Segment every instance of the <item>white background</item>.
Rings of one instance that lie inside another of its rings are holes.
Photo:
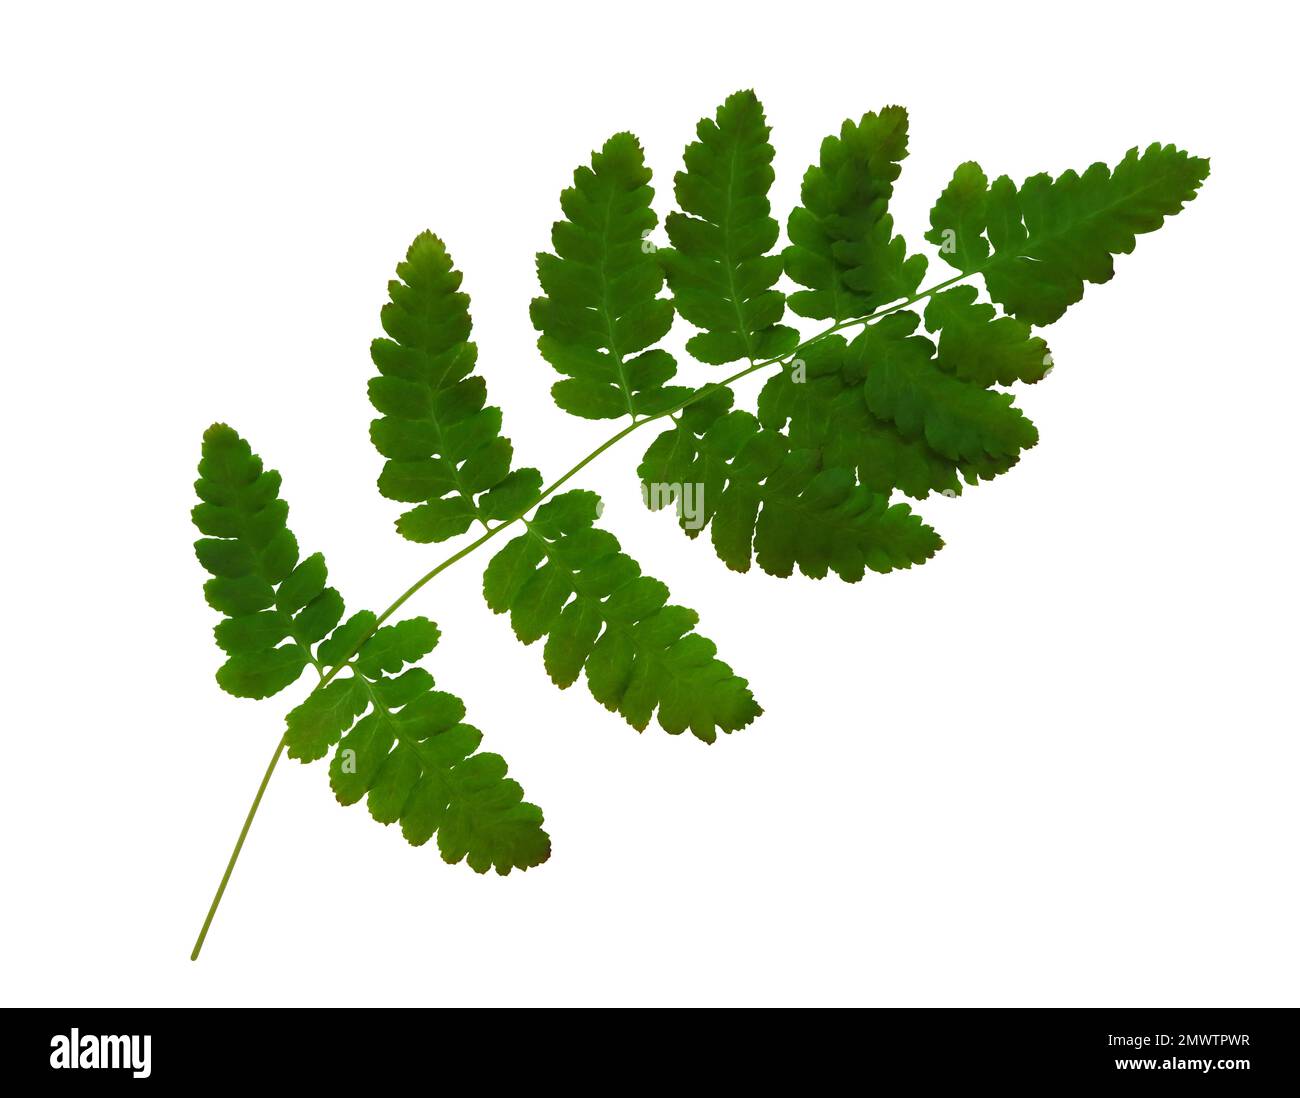
[[[1235,4],[1226,23],[1195,5],[763,4],[457,5],[31,5],[9,8],[0,31],[3,139],[4,586],[3,1001],[18,1004],[1295,1004],[1297,996],[1295,526],[1294,143],[1291,36],[1278,5]],[[847,117],[896,101],[911,109],[912,145],[894,206],[899,228],[919,250],[930,204],[962,159],[1017,177],[1118,159],[1130,145],[1170,140],[1214,161],[1203,193],[1048,332],[1058,369],[1021,399],[1043,439],[1006,478],[920,508],[948,543],[927,567],[858,584],[735,574],[639,503],[634,468],[652,430],[621,445],[578,480],[606,497],[608,524],[753,682],[766,716],[713,748],[652,729],[639,737],[577,687],[560,694],[479,595],[483,553],[446,572],[411,605],[445,630],[429,665],[545,811],[555,856],[527,875],[477,877],[333,801],[323,765],[280,764],[199,963],[188,952],[284,717],[308,685],[260,704],[223,695],[188,514],[201,431],[228,419],[281,471],[303,551],[322,549],[351,608],[382,607],[449,549],[404,543],[390,527],[399,508],[377,495],[364,386],[386,280],[414,234],[428,226],[447,240],[472,296],[481,365],[521,460],[555,476],[612,431],[555,409],[527,315],[534,264],[573,168],[613,131],[632,128],[647,146],[662,215],[693,124],[732,90],[754,85],[766,104],[778,153],[774,209],[784,219],[821,138]]]

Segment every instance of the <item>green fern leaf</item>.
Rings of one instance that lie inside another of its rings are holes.
[[[462,280],[441,240],[427,231],[415,239],[389,288],[390,301],[381,309],[381,322],[388,337],[373,342],[372,358],[381,374],[368,385],[371,402],[382,415],[371,424],[371,439],[387,460],[379,479],[379,489],[388,499],[419,504],[396,520],[399,534],[418,543],[440,542],[464,532],[477,519],[490,517],[500,509],[501,498],[509,495],[512,505],[534,501],[542,483],[536,470],[511,470],[512,446],[501,434],[501,412],[487,406],[484,379],[474,374],[478,349],[469,339],[471,328],[467,295],[459,291]]]
[[[807,169],[801,189],[802,203],[790,216],[787,230],[790,244],[785,253],[785,270],[796,283],[809,288],[790,295],[791,310],[805,317],[840,321],[869,314],[878,306],[916,294],[928,262],[923,256],[908,257],[903,239],[893,235],[893,221],[886,209],[907,150],[907,112],[894,105],[877,113],[866,113],[857,124],[846,119],[838,136],[827,137],[822,143],[819,163]]]
[[[364,610],[358,612],[340,625],[321,643],[317,650],[317,659],[324,666],[332,667],[340,665],[352,655],[377,628],[377,616],[372,611]]]
[[[382,672],[397,673],[405,664],[415,664],[434,649],[440,636],[438,627],[426,618],[417,617],[377,629],[363,644],[357,654],[357,666],[362,673],[374,679]]]
[[[932,297],[924,313],[926,329],[940,335],[936,360],[939,367],[961,379],[982,387],[994,385],[1008,386],[1018,381],[1033,383],[1042,379],[1053,364],[1044,339],[1033,336],[1031,326],[1012,317],[1000,316],[992,305],[977,302],[975,287],[960,286]]]
[[[746,572],[754,559],[767,574],[789,577],[796,566],[807,576],[820,579],[832,570],[848,583],[860,580],[867,568],[882,573],[927,561],[941,546],[940,538],[904,504],[888,505],[888,493],[876,493],[856,482],[851,465],[827,465],[818,450],[794,448],[780,431],[763,429],[759,420],[745,411],[722,413],[722,402],[714,401],[712,421],[703,413],[658,436],[639,468],[648,505],[655,508],[677,503],[680,523],[691,537],[710,524],[713,545],[720,558],[733,570]]]
[[[854,469],[861,485],[873,493],[888,495],[895,489],[917,500],[936,492],[958,496],[964,486],[1001,475],[1015,464],[1017,456],[980,454],[958,459],[940,453],[920,434],[906,435],[890,420],[873,414],[866,400],[865,383],[874,353],[893,354],[887,338],[861,336],[851,345],[838,335],[819,342],[800,357],[801,381],[795,378],[795,365],[786,366],[765,385],[759,397],[759,420],[768,430],[785,430],[793,446],[818,451],[825,466]]]
[[[715,645],[692,631],[699,616],[683,607],[667,605],[668,590],[661,582],[642,575],[638,564],[621,551],[615,536],[594,526],[600,502],[592,492],[576,491],[559,495],[541,507],[523,534],[494,555],[484,576],[484,593],[491,610],[509,613],[515,633],[526,645],[547,636],[543,659],[551,679],[562,689],[572,684],[585,667],[592,696],[641,731],[656,712],[660,726],[673,735],[689,728],[701,741],[714,742],[718,731],[731,732],[747,726],[761,711],[743,679],[717,658]]]
[[[764,428],[785,433],[793,447],[817,451],[829,467],[855,470],[860,484],[872,492],[887,495],[895,488],[918,500],[934,492],[960,492],[960,483],[955,465],[935,454],[922,442],[905,440],[892,425],[876,419],[867,409],[860,380],[846,377],[847,340],[834,336],[815,345],[801,356],[801,376],[796,377],[794,365],[786,366],[768,380],[759,395],[758,417]]]
[[[958,166],[952,179],[940,196],[931,212],[931,228],[925,235],[926,239],[938,246],[946,261],[963,273],[972,273],[980,269],[989,259],[991,246],[983,234],[988,222],[988,179],[978,163],[969,161]]]
[[[287,714],[284,744],[290,757],[307,763],[324,757],[336,746],[330,780],[340,801],[349,805],[367,794],[372,815],[385,824],[401,820],[405,838],[419,846],[437,832],[439,849],[446,862],[466,861],[475,871],[525,869],[545,861],[551,849],[540,809],[523,801],[520,785],[506,777],[506,763],[495,754],[475,754],[482,735],[461,723],[465,706],[450,694],[435,691],[432,675],[414,666],[395,678],[394,673],[428,655],[438,641],[438,627],[423,617],[378,628],[376,614],[363,610],[340,624],[345,604],[336,590],[326,587],[327,569],[321,553],[299,560],[297,543],[287,526],[288,506],[279,498],[280,479],[233,429],[218,423],[205,432],[196,488],[201,501],[192,514],[201,534],[195,553],[214,577],[204,587],[210,603],[228,616],[216,628],[217,642],[230,656],[216,676],[223,688],[242,697],[266,697],[293,683],[310,663],[323,680],[307,698]]]
[[[287,715],[285,739],[289,756],[304,762],[314,761],[323,757],[369,706],[369,699],[360,680],[351,676],[336,679],[319,687]]]
[[[1113,171],[1099,162],[1080,174],[1070,170],[1055,179],[1045,173],[1031,177],[1019,188],[1005,175],[988,186],[982,171],[972,162],[961,166],[933,209],[928,239],[939,245],[946,260],[965,274],[982,273],[990,296],[1014,316],[1032,325],[1050,325],[1083,296],[1085,282],[1106,283],[1114,275],[1113,256],[1133,252],[1136,236],[1156,230],[1193,198],[1209,172],[1209,162],[1169,145],[1152,144],[1143,153],[1133,147]]]
[[[685,170],[675,176],[675,193],[681,212],[670,212],[665,224],[673,248],[659,252],[677,312],[705,332],[688,339],[687,350],[702,362],[714,364],[779,357],[799,344],[798,331],[779,324],[785,305],[784,294],[772,288],[784,270],[782,256],[769,254],[779,236],[779,223],[770,216],[768,193],[775,177],[771,165],[774,155],[762,106],[751,90],[730,95],[713,118],[700,121],[697,140],[685,149]]]
[[[1037,430],[1014,405],[1011,395],[968,384],[942,371],[933,360],[935,346],[926,338],[912,335],[921,320],[915,313],[905,311],[887,316],[877,324],[867,327],[849,348],[865,362],[865,396],[868,409],[878,418],[893,422],[905,439],[923,438],[936,453],[955,462],[1017,458],[1021,450],[1037,444]]]
[[[193,522],[204,536],[194,543],[198,560],[212,576],[203,586],[208,603],[226,617],[215,629],[216,642],[229,657],[217,672],[218,685],[238,697],[259,698],[271,697],[297,680],[312,658],[309,649],[294,636],[296,620],[314,600],[325,597],[324,561],[314,556],[299,564],[297,541],[287,527],[288,506],[279,498],[280,474],[265,467],[241,436],[222,423],[205,431],[196,491],[201,501],[192,511]],[[309,615],[303,626],[313,625]]]
[[[400,822],[403,835],[412,845],[421,846],[437,833],[439,852],[449,864],[464,860],[480,874],[493,867],[501,875],[539,865],[550,856],[550,841],[542,827],[542,812],[524,800],[520,785],[507,777],[507,764],[498,754],[475,753],[483,736],[462,722],[466,707],[455,695],[435,690],[432,676],[415,668],[396,678],[364,670],[358,660],[357,674],[340,686],[337,682],[321,687],[299,710],[335,686],[341,699],[318,703],[329,712],[327,721],[319,722],[337,747],[330,765],[330,782],[339,802],[348,806],[365,797],[372,817],[384,824]],[[429,635],[421,626],[417,649],[426,643]]]
[[[622,132],[610,138],[587,166],[576,169],[573,186],[562,193],[561,204],[566,220],[555,223],[552,233],[554,252],[537,255],[537,270],[544,294],[532,302],[531,315],[540,336],[537,344],[544,358],[565,378],[551,388],[559,407],[582,418],[601,419],[660,412],[677,404],[689,391],[664,384],[676,374],[676,362],[666,350],[651,348],[668,332],[673,320],[673,303],[657,296],[665,280],[647,237],[658,221],[651,207],[650,171],[636,137]]]

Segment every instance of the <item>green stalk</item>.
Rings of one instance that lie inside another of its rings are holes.
[[[210,927],[265,791],[285,746],[285,741],[282,736],[267,767],[237,840],[219,885],[191,953],[191,960],[197,960]]]

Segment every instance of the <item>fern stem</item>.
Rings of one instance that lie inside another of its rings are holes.
[[[214,917],[230,878],[265,791],[285,746],[285,740],[283,736],[278,743],[262,779],[244,823],[193,949],[191,956],[192,961],[197,960]]]

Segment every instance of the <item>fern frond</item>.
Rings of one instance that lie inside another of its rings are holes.
[[[370,635],[357,653],[357,668],[373,680],[383,673],[395,674],[408,664],[415,664],[435,648],[441,635],[437,625],[422,617],[415,617],[378,629]]]
[[[903,504],[888,505],[888,493],[873,492],[856,481],[851,464],[828,464],[817,449],[792,447],[789,439],[777,430],[764,429],[758,419],[743,411],[725,412],[726,401],[717,400],[656,438],[639,468],[650,507],[678,503],[679,522],[692,538],[708,524],[718,556],[733,570],[747,572],[754,558],[765,573],[789,577],[796,566],[808,577],[822,578],[831,570],[848,582],[860,581],[866,569],[885,572],[925,562],[943,545],[939,537]]]
[[[191,956],[197,956],[274,766],[284,753],[305,762],[330,756],[330,785],[344,805],[366,799],[372,816],[420,846],[436,834],[443,859],[501,873],[541,864],[551,852],[541,814],[465,720],[465,705],[419,664],[439,643],[438,627],[423,617],[385,623],[428,581],[519,522],[524,532],[499,549],[484,571],[484,598],[526,645],[541,641],[546,673],[563,690],[585,673],[592,696],[640,731],[654,718],[671,735],[689,730],[704,742],[745,727],[761,712],[748,686],[695,630],[697,620],[595,523],[601,506],[590,491],[555,492],[598,456],[651,418],[666,421],[638,467],[649,508],[675,507],[689,537],[708,527],[715,552],[733,570],[856,580],[928,561],[943,541],[895,492],[918,499],[1005,474],[1039,435],[1003,387],[1042,380],[1052,363],[1041,328],[1114,273],[1113,260],[1194,198],[1210,165],[1167,144],[1131,150],[1116,167],[991,182],[976,162],[962,163],[932,209],[927,237],[960,274],[921,290],[927,262],[896,235],[889,206],[908,143],[908,114],[896,105],[842,123],[804,176],[782,251],[769,201],[774,156],[763,108],[753,91],[737,92],[700,123],[674,184],[678,207],[666,221],[671,248],[655,253],[651,175],[636,137],[617,133],[576,172],[537,268],[543,294],[530,305],[541,354],[562,377],[551,389],[560,408],[587,419],[633,419],[545,488],[536,468],[513,468],[514,452],[476,368],[468,296],[443,243],[421,233],[398,266],[373,352],[371,439],[385,459],[379,491],[411,507],[396,521],[399,533],[416,542],[442,542],[481,522],[484,532],[435,565],[380,615],[364,610],[347,618],[320,553],[300,559],[276,474],[230,428],[216,424],[205,436],[194,516],[208,602],[223,615],[215,636],[226,657],[217,681],[238,697],[272,696],[313,666],[320,683],[290,714]],[[686,345],[698,361],[748,365],[699,391],[672,384],[678,364],[659,344],[679,312],[700,330]],[[758,397],[757,415],[734,409],[730,385],[766,367],[777,367]],[[832,322],[806,339],[782,322],[789,312]],[[802,288],[786,298],[777,285],[783,272]],[[982,275],[989,304],[964,280]]]
[[[507,776],[507,765],[500,755],[476,752],[483,735],[463,721],[465,706],[457,696],[434,689],[434,678],[418,667],[395,677],[364,668],[364,648],[351,678],[322,687],[295,714],[333,687],[348,700],[317,703],[328,708],[330,718],[324,727],[337,746],[329,768],[331,786],[340,804],[352,805],[365,796],[371,816],[383,825],[400,821],[403,836],[415,847],[426,843],[436,832],[439,851],[444,860],[453,864],[463,859],[478,873],[493,868],[501,875],[539,865],[550,856],[550,843],[539,807],[523,801],[522,787]]]
[[[988,179],[978,163],[969,161],[958,165],[951,180],[940,195],[931,211],[931,229],[924,235],[927,240],[938,246],[946,262],[964,274],[974,273],[990,259],[990,245],[984,234],[988,221]]]
[[[225,616],[215,629],[216,642],[228,658],[215,674],[220,688],[240,698],[270,697],[295,682],[312,659],[311,647],[335,627],[343,613],[342,599],[333,588],[326,588],[326,567],[319,553],[300,561],[297,541],[287,526],[288,505],[279,497],[280,473],[266,469],[244,439],[225,424],[215,424],[204,433],[196,490],[201,502],[191,511],[194,524],[204,536],[194,543],[200,564],[213,576],[203,586],[208,603]]]
[[[701,740],[713,743],[719,730],[730,733],[746,726],[761,712],[744,680],[716,657],[716,646],[693,631],[699,615],[682,607],[667,604],[668,590],[661,582],[641,574],[640,566],[621,550],[616,537],[594,526],[600,504],[593,492],[575,491],[562,494],[540,507],[525,531],[492,557],[484,576],[484,598],[496,613],[509,612],[515,633],[526,645],[547,636],[543,660],[553,682],[565,689],[585,670],[590,691],[597,700],[642,731],[656,712],[660,726],[673,735],[688,729]]]
[[[1035,383],[1044,377],[1052,363],[1046,341],[1032,334],[1031,326],[1013,317],[999,316],[992,305],[978,302],[976,289],[969,285],[957,287],[932,296],[924,312],[926,330],[940,335],[936,360],[939,367],[960,379],[982,387],[994,385],[1008,386],[1016,382]]]
[[[423,844],[437,831],[440,853],[448,863],[465,859],[475,871],[525,869],[546,860],[550,847],[539,808],[523,802],[520,785],[506,778],[506,763],[495,754],[475,754],[482,735],[461,722],[465,707],[450,694],[435,691],[431,674],[413,665],[435,648],[439,634],[433,622],[417,617],[376,629],[377,615],[364,610],[341,622],[345,604],[336,589],[326,587],[327,569],[320,553],[298,561],[298,545],[287,525],[288,507],[279,496],[280,481],[232,428],[218,424],[204,434],[194,520],[203,536],[195,543],[199,559],[214,576],[204,586],[209,602],[227,616],[216,628],[218,644],[231,655],[217,676],[224,689],[243,697],[267,697],[295,681],[310,663],[323,681],[287,716],[284,742],[290,757],[306,762],[321,759],[336,745],[330,780],[340,801],[349,805],[368,793],[372,816],[386,824],[401,819],[403,833],[413,845]]]
[[[769,254],[779,236],[779,223],[771,217],[768,193],[775,178],[771,166],[774,155],[762,106],[752,90],[731,95],[710,119],[702,119],[697,128],[698,140],[687,146],[684,156],[686,170],[675,175],[675,193],[680,210],[669,213],[664,224],[673,247],[659,253],[678,314],[705,331],[687,341],[687,350],[700,361],[713,364],[780,357],[799,344],[798,331],[778,323],[784,313],[785,295],[773,287],[784,269],[781,254]]]
[[[1154,231],[1195,197],[1209,170],[1209,161],[1157,142],[1143,152],[1133,147],[1113,170],[1097,162],[1081,174],[1069,170],[1056,178],[1039,173],[1018,187],[1005,175],[990,184],[976,163],[962,164],[932,210],[928,239],[940,246],[944,259],[965,274],[983,274],[990,297],[1018,319],[1040,326],[1052,323],[1083,296],[1085,282],[1106,283],[1114,274],[1113,256],[1133,252],[1137,235]]]
[[[966,383],[940,369],[933,359],[936,348],[929,339],[913,335],[921,319],[914,313],[907,310],[884,317],[879,323],[868,327],[850,345],[849,352],[863,363],[865,397],[868,409],[878,418],[892,423],[906,439],[922,439],[939,455],[952,461],[1016,460],[1022,450],[1037,444],[1038,432],[1014,404],[1012,395]]]
[[[790,244],[784,252],[786,273],[806,289],[790,295],[789,304],[793,312],[806,317],[839,321],[868,314],[879,306],[914,295],[928,266],[925,256],[908,256],[904,239],[893,235],[893,221],[887,207],[907,149],[907,113],[902,107],[892,106],[864,115],[858,123],[846,119],[838,136],[828,136],[822,143],[819,163],[807,169],[801,188],[802,205],[791,212],[787,229]]]
[[[972,407],[992,418],[986,426],[996,441],[1000,428],[1008,438],[1028,444],[1033,429],[1017,410],[999,411],[1005,397],[947,375],[929,364],[934,344],[911,335],[916,323],[915,313],[898,313],[867,329],[851,343],[837,335],[821,341],[801,355],[802,380],[795,379],[795,366],[788,365],[770,379],[760,393],[758,415],[765,428],[786,431],[794,446],[818,451],[827,466],[855,469],[859,483],[870,492],[888,495],[895,489],[917,500],[936,492],[959,495],[964,484],[972,485],[1004,473],[1016,463],[1019,451],[992,453],[973,444],[959,449],[936,447],[916,425],[915,419],[938,421]],[[882,364],[874,386],[876,409],[868,402],[867,387],[878,359]],[[927,382],[951,400],[952,408],[928,398]],[[897,410],[904,423],[901,428],[888,413]],[[956,389],[956,385],[971,389],[970,395]],[[942,429],[935,441],[944,442]]]
[[[612,136],[587,166],[574,171],[574,185],[561,193],[561,204],[566,220],[554,223],[552,234],[553,253],[539,253],[536,266],[544,295],[532,301],[531,317],[540,334],[538,346],[544,358],[565,378],[551,388],[555,401],[563,409],[583,418],[604,419],[661,412],[681,401],[690,390],[665,385],[676,373],[676,361],[665,349],[651,349],[671,328],[673,303],[658,296],[665,279],[647,237],[658,221],[651,204],[650,172],[637,139],[628,132]]]
[[[370,401],[382,415],[371,424],[371,439],[387,460],[379,479],[379,491],[390,500],[420,504],[397,518],[397,530],[410,541],[440,542],[464,532],[475,520],[502,517],[536,499],[541,487],[541,473],[527,468],[510,471],[513,455],[511,441],[501,436],[501,411],[487,406],[484,380],[474,373],[478,349],[469,339],[471,328],[467,295],[459,290],[462,280],[441,240],[427,231],[416,238],[389,285],[390,301],[381,309],[381,322],[388,337],[374,340],[371,355],[381,374],[369,383]]]

